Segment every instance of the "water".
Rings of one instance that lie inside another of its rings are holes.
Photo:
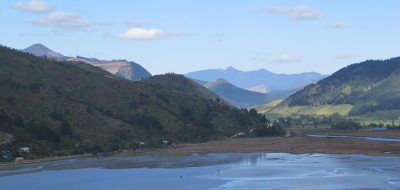
[[[30,167],[13,170],[2,168],[0,175],[0,189],[4,190],[33,189],[37,190],[70,189],[90,189],[103,190],[114,189],[118,190],[145,189],[225,189],[400,189],[400,157],[391,157],[356,155],[308,154],[297,155],[284,153],[217,153],[203,155],[195,154],[188,156],[148,156],[114,157],[79,159],[41,164]]]
[[[344,136],[328,135],[306,135],[310,137],[327,138],[347,138],[360,139],[364,139],[373,141],[377,141],[392,142],[400,142],[400,139],[396,138],[388,138],[372,137],[367,137],[351,136]]]

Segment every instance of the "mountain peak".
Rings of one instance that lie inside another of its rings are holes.
[[[239,71],[239,70],[231,66],[227,67],[226,71]]]
[[[51,50],[42,44],[41,43],[37,43],[35,44],[34,44],[26,48],[25,50],[32,49],[40,50],[45,51],[51,51]]]
[[[38,43],[36,43],[22,50],[24,52],[30,53],[35,55],[38,56],[45,56],[50,58],[59,59],[63,58],[64,56],[61,54],[53,51],[47,47],[42,44]]]

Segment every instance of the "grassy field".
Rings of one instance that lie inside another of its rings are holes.
[[[337,113],[342,116],[347,116],[351,109],[352,109],[352,105],[346,104],[341,104],[339,105],[330,105],[310,106],[295,106],[291,107],[285,106],[273,108],[273,109],[265,112],[263,112],[267,114],[288,115],[321,115],[328,116]]]
[[[274,108],[280,103],[284,100],[276,100],[271,102],[270,102],[264,105],[256,107],[254,108],[258,111],[256,112],[263,114],[269,111]]]

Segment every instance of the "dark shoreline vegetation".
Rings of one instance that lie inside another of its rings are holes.
[[[370,129],[383,130],[387,129],[394,130],[400,130],[400,120],[372,120],[368,118],[360,117],[349,117],[341,116],[338,114],[334,114],[329,116],[319,115],[304,115],[282,116],[276,116],[278,115],[271,116],[267,116],[273,121],[280,124],[284,128],[320,128],[336,130],[349,130]]]
[[[12,161],[16,158],[34,159],[52,156],[58,156],[118,151],[123,150],[134,150],[169,146],[181,143],[194,143],[227,138],[236,135],[249,137],[256,136],[269,136],[282,135],[285,133],[278,124],[273,124],[266,130],[268,123],[265,117],[259,114],[254,110],[238,109],[225,103],[207,89],[180,75],[170,74],[155,76],[140,82],[129,81],[115,76],[96,67],[79,62],[59,62],[19,51],[5,47],[0,47],[0,115],[0,155],[1,161]]]

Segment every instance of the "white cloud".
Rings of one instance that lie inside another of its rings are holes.
[[[289,16],[292,20],[298,21],[303,20],[310,20],[322,18],[324,14],[320,10],[306,6],[300,6],[292,8],[286,7],[267,7],[266,12],[272,14],[281,14]]]
[[[182,34],[168,32],[158,29],[152,29],[146,28],[134,27],[119,35],[118,36],[119,39],[128,40],[143,40],[162,39],[167,38],[175,36],[182,36]]]
[[[53,8],[52,6],[40,0],[32,0],[29,2],[22,2],[20,1],[15,3],[11,5],[11,7],[19,10],[22,11],[37,13],[42,13],[51,11]]]
[[[342,21],[337,21],[328,25],[327,26],[327,27],[337,29],[343,28],[347,27],[347,24]]]
[[[63,12],[53,12],[46,17],[42,19],[32,21],[33,24],[41,26],[50,27],[58,29],[75,29],[87,27],[91,25],[92,23],[87,20],[83,19],[83,18],[76,14]]]
[[[279,63],[283,63],[296,62],[300,62],[301,60],[301,58],[291,55],[287,53],[283,53],[285,54],[282,54],[273,60],[274,62]]]

